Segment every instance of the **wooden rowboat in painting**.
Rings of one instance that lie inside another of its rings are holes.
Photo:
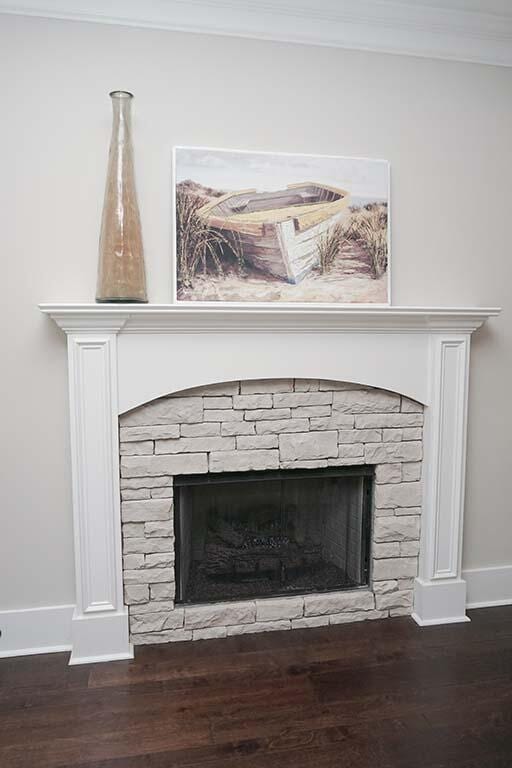
[[[293,284],[299,283],[311,270],[319,265],[318,238],[324,235],[346,215],[350,199],[347,191],[319,183],[305,182],[299,184],[289,185],[286,189],[269,192],[258,192],[254,190],[231,192],[213,200],[200,208],[197,213],[206,220],[209,227],[220,231],[236,251],[241,251],[245,261],[264,272]]]

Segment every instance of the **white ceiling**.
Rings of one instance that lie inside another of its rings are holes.
[[[430,57],[508,66],[512,66],[512,0],[0,0],[0,12],[24,15],[207,33],[229,35]]]

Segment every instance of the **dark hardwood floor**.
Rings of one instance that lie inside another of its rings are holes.
[[[328,768],[512,768],[512,607],[471,611],[472,623],[420,629],[407,617],[333,627],[140,648],[134,661],[67,667],[67,653],[0,660],[0,768],[182,768]]]

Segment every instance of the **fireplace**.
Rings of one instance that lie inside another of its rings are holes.
[[[176,603],[199,603],[344,590],[368,585],[373,467],[356,466],[298,470],[221,473],[217,475],[184,475],[175,477],[174,488],[176,575]]]
[[[68,335],[68,349],[76,584],[76,608],[72,619],[72,664],[130,658],[135,644],[229,636],[249,632],[299,628],[412,613],[418,625],[465,621],[465,584],[461,570],[470,335],[499,310],[494,308],[350,307],[240,307],[112,306],[52,304],[40,306]],[[369,585],[360,588],[205,603],[177,603],[173,494],[181,495],[178,477],[185,475],[322,469],[356,465],[374,467]],[[262,395],[257,406],[241,398],[246,394]],[[222,394],[223,382],[241,382]],[[205,438],[195,452],[191,438]]]

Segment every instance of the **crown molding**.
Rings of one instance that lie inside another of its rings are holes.
[[[490,317],[497,316],[501,310],[497,308],[364,307],[347,307],[283,306],[278,308],[264,307],[198,307],[167,305],[154,305],[40,304],[40,310],[51,317],[66,333],[94,332],[131,333],[199,333],[203,334],[223,332],[236,333],[284,332],[293,333],[336,333],[345,332],[400,333],[437,332],[470,333],[476,330]]]
[[[425,0],[418,2],[386,0],[89,0],[0,0],[0,13],[202,33],[226,35],[444,59],[512,67],[512,13],[503,13],[503,5],[483,0],[480,5],[485,11],[461,9],[456,0]]]

